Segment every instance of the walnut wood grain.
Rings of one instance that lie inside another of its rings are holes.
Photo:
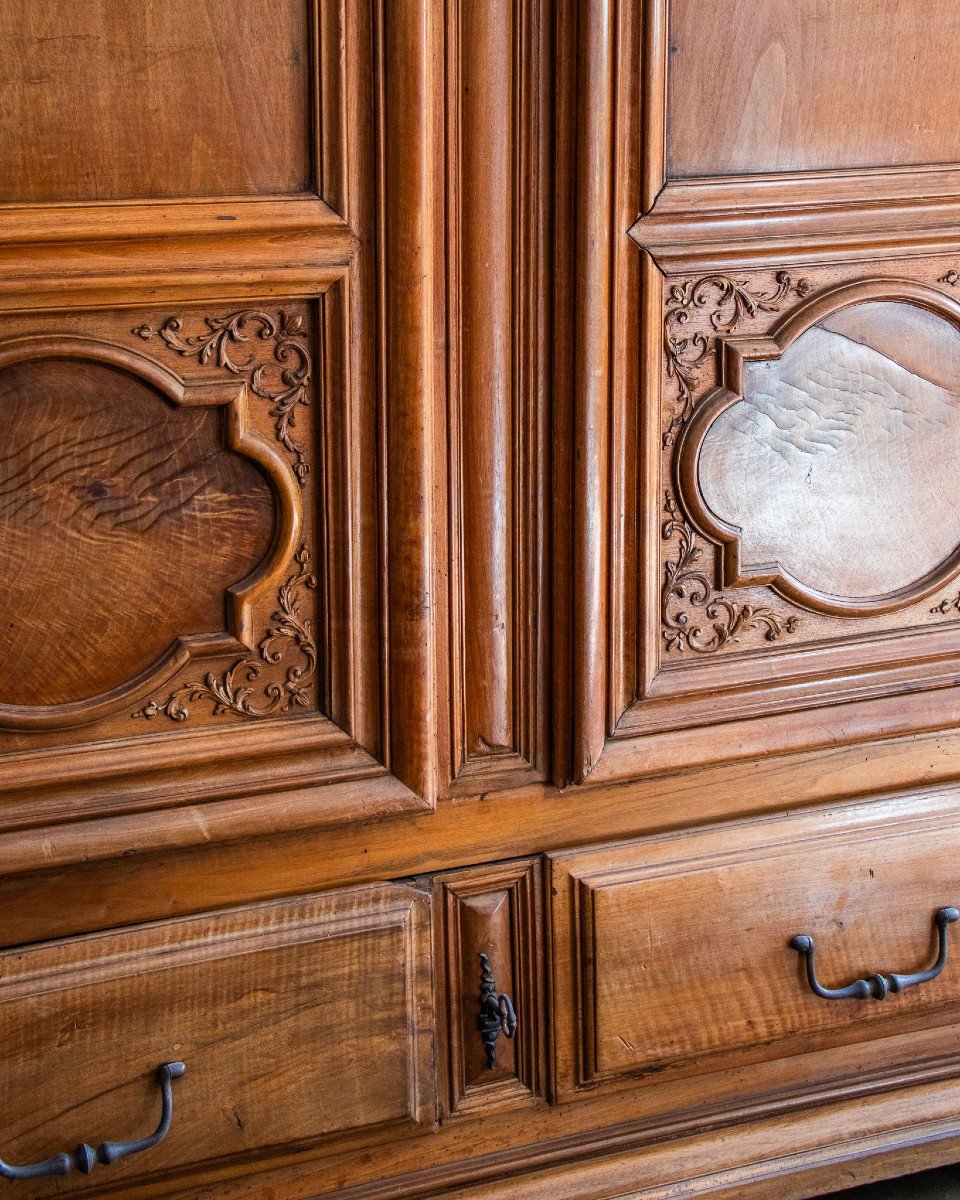
[[[0,402],[6,439],[0,463],[0,556],[17,568],[7,576],[0,606],[0,650],[5,666],[0,685],[0,703],[46,706],[84,699],[120,685],[159,658],[181,633],[217,633],[225,626],[224,591],[250,573],[267,551],[273,531],[273,505],[268,482],[253,464],[225,450],[220,410],[173,410],[166,398],[139,380],[109,366],[44,358],[0,369]]]
[[[708,505],[725,522],[740,529],[741,556],[746,570],[774,561],[810,590],[852,599],[878,597],[905,590],[939,566],[960,544],[960,509],[942,484],[960,434],[960,331],[939,316],[905,304],[877,302],[844,309],[802,335],[775,361],[750,363],[743,374],[744,399],[717,418],[699,447],[699,484]]]
[[[897,165],[955,163],[960,157],[960,141],[940,101],[960,77],[954,48],[960,36],[960,16],[950,7],[933,12],[922,3],[904,6],[895,0],[872,0],[852,22],[844,0],[821,0],[789,14],[771,5],[745,6],[734,0],[721,0],[705,10],[696,0],[672,0],[669,9],[670,49],[668,167],[672,178]],[[729,69],[717,69],[721,46],[729,55]],[[847,104],[855,94],[857,111],[846,120]]]
[[[514,525],[514,440],[515,414],[512,305],[514,293],[512,265],[514,244],[511,106],[513,102],[514,5],[507,0],[485,6],[461,5],[457,30],[460,41],[458,108],[461,122],[459,244],[458,269],[460,289],[461,344],[457,376],[460,397],[459,426],[461,442],[461,542],[463,549],[464,693],[464,756],[510,752],[514,746],[514,557],[511,544]],[[494,108],[501,119],[490,119]]]
[[[384,84],[392,100],[378,111],[378,133],[387,152],[382,167],[383,239],[379,262],[383,291],[378,330],[383,355],[381,387],[390,434],[386,458],[386,540],[387,634],[390,644],[390,760],[394,773],[413,790],[433,803],[442,777],[448,776],[449,744],[443,732],[441,699],[445,686],[443,667],[441,561],[445,536],[441,505],[446,447],[442,409],[442,362],[437,350],[441,333],[438,227],[441,179],[437,123],[441,70],[437,13],[426,0],[384,5],[380,12]]]
[[[443,874],[434,880],[434,906],[438,940],[438,960],[443,966],[443,979],[438,981],[442,1009],[449,1015],[442,1032],[446,1058],[447,1102],[451,1112],[481,1111],[527,1103],[543,1093],[545,1077],[544,979],[540,949],[543,875],[539,860],[521,860]],[[481,984],[481,954],[495,978],[497,993],[507,994],[516,1013],[517,1027],[513,1038],[498,1037],[491,1068],[478,1024]]]
[[[185,1085],[177,1087],[174,1130],[153,1152],[101,1171],[100,1185],[232,1161],[255,1166],[279,1148],[301,1151],[366,1130],[374,1138],[391,1129],[409,1132],[432,1117],[428,983],[430,967],[428,907],[422,897],[400,887],[383,886],[279,902],[171,923],[159,923],[7,953],[0,969],[0,1021],[7,1029],[0,1107],[4,1114],[4,1155],[16,1161],[39,1157],[97,1131],[124,1131],[147,1124],[156,1107],[155,1063],[179,1056],[187,1065]],[[49,1195],[50,1181],[19,1185],[28,1196]],[[79,1176],[56,1186],[71,1192],[91,1187]]]
[[[549,500],[545,457],[548,415],[544,384],[548,361],[542,349],[549,336],[546,261],[539,252],[548,206],[549,93],[539,58],[517,56],[516,44],[541,37],[543,16],[537,4],[454,5],[448,13],[448,120],[455,145],[448,154],[451,195],[448,262],[449,396],[450,422],[452,763],[453,791],[471,791],[482,778],[487,786],[506,786],[522,778],[536,779],[545,765],[546,729],[552,716],[537,687],[549,665],[546,649],[550,618],[542,596],[548,562],[539,549]]]
[[[957,657],[960,588],[946,570],[928,596],[856,614],[793,602],[776,580],[735,575],[726,533],[697,506],[682,448],[732,404],[734,367],[800,346],[810,325],[899,371],[907,408],[952,385],[951,342],[922,328],[960,310],[960,175],[948,99],[960,52],[955,13],[916,1],[861,0],[855,22],[837,0],[790,5],[532,0],[329,0],[90,6],[64,13],[41,1],[0,17],[9,67],[1,122],[0,349],[23,341],[110,347],[112,379],[136,376],[172,422],[187,417],[257,481],[229,493],[277,517],[248,548],[263,587],[234,582],[241,652],[174,664],[174,679],[89,722],[5,730],[0,762],[0,1006],[8,1008],[6,1155],[24,1157],[154,1116],[147,1074],[165,1056],[165,1011],[194,1046],[179,1120],[152,1167],[146,1157],[86,1185],[117,1196],[383,1200],[442,1197],[800,1196],[957,1154],[958,1066],[953,970],[857,1020],[808,993],[789,936],[812,932],[824,981],[924,965],[931,949],[924,886],[951,883],[960,759]],[[468,961],[486,941],[498,985],[514,992],[522,1028],[487,1082]],[[929,456],[911,440],[912,410],[887,427],[902,498],[946,512],[952,467],[939,429]],[[182,607],[212,606],[236,516],[224,502]],[[299,596],[311,653],[263,659],[260,640]],[[71,626],[103,647],[92,672],[137,657],[117,627],[106,641],[90,604]],[[861,470],[855,538],[868,547],[885,493]],[[895,551],[831,561],[832,576],[901,570]],[[215,689],[254,655],[253,714]],[[807,522],[783,541],[821,571],[834,547],[829,526],[814,557]],[[940,554],[940,516],[914,540],[921,564]],[[662,597],[688,529],[687,557],[664,625]],[[18,435],[33,406],[23,377],[10,392]],[[38,433],[5,445],[0,452],[37,461]],[[216,455],[181,464],[195,484],[215,473]],[[553,866],[549,924],[539,904],[544,855]],[[135,415],[118,388],[100,426]],[[875,304],[913,306],[890,321],[862,320]],[[159,607],[164,587],[142,584],[137,613]],[[3,550],[0,576],[16,580],[20,562]],[[722,1003],[708,985],[733,963]],[[25,674],[1,660],[0,690]],[[175,568],[152,549],[159,582]],[[31,525],[29,550],[55,536]]]
[[[7,203],[280,194],[307,191],[311,184],[309,46],[308,0],[266,0],[253,8],[243,3],[171,0],[140,7],[79,6],[67,11],[16,0],[0,16],[0,54],[16,67],[5,82],[5,119],[0,128],[0,200]]]
[[[566,1092],[579,1085],[611,1083],[630,1074],[703,1071],[712,1063],[745,1062],[881,1037],[896,1029],[949,1021],[957,984],[946,975],[882,1004],[873,1001],[827,1002],[811,993],[789,942],[797,934],[814,935],[820,952],[819,973],[833,984],[880,970],[914,971],[926,964],[936,940],[932,917],[953,900],[951,865],[960,833],[949,811],[922,812],[912,821],[904,804],[903,815],[886,821],[862,807],[826,816],[798,816],[557,857],[552,880],[557,893],[559,991],[577,990],[575,1035],[566,1020],[557,1027],[559,1087]]]

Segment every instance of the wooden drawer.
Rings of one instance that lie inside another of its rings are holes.
[[[435,1106],[432,1060],[429,911],[427,898],[400,886],[378,886],[271,903],[28,947],[0,953],[0,1156],[19,1165],[88,1143],[139,1138],[156,1127],[161,1107],[155,1068],[164,1061],[183,1060],[187,1073],[173,1084],[173,1120],[167,1139],[149,1151],[82,1175],[13,1184],[21,1195],[48,1195],[65,1187],[95,1190],[129,1178],[231,1164],[309,1149],[331,1139],[340,1147],[361,1129],[364,1144],[432,1122]]]
[[[748,1066],[847,1045],[858,1046],[851,1072],[894,1070],[909,1052],[909,1038],[864,1050],[877,1039],[956,1020],[960,998],[960,926],[947,927],[948,963],[938,977],[882,999],[824,999],[812,993],[800,955],[789,945],[795,934],[813,936],[819,982],[835,987],[878,972],[916,972],[935,961],[938,946],[937,909],[960,902],[960,826],[955,797],[856,804],[832,810],[729,825],[552,856],[554,952],[555,1091],[561,1096],[655,1074],[659,1081],[736,1067],[750,1086]],[[802,1066],[808,1082],[812,1071],[809,1057]],[[837,1072],[837,1055],[832,1054],[829,1071]],[[790,1079],[785,1063],[780,1082]]]

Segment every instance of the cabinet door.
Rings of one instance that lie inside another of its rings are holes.
[[[960,511],[946,479],[959,439],[960,285],[955,217],[960,187],[960,142],[944,101],[958,75],[958,11],[876,0],[860,5],[856,22],[838,0],[808,5],[658,0],[620,8],[608,21],[601,3],[579,22],[581,102],[578,112],[576,274],[570,294],[577,340],[582,568],[572,581],[582,610],[578,769],[586,777],[611,779],[945,726],[955,722]]]
[[[433,146],[424,131],[437,55],[421,10],[333,0],[161,0],[160,4],[63,5],[13,0],[0,13],[0,51],[9,65],[0,135],[0,574],[0,855],[12,869],[105,856],[145,842],[180,845],[430,808],[437,787],[433,611],[409,601],[435,586],[430,551],[432,473],[442,470],[431,430],[417,418],[432,383],[420,368],[434,334],[416,257],[419,173],[433,169]]]

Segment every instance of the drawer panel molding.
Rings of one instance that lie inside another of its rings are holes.
[[[190,1069],[177,1084],[177,1116],[170,1131],[148,1154],[129,1158],[98,1174],[94,1189],[137,1177],[193,1175],[212,1167],[231,1174],[271,1159],[313,1150],[324,1154],[432,1128],[435,1120],[429,900],[409,889],[392,884],[273,902],[10,950],[0,953],[0,1115],[3,1157],[14,1163],[33,1163],[90,1131],[104,1130],[121,1139],[156,1124],[156,1063],[183,1060]],[[46,1195],[49,1181],[17,1183],[20,1195]],[[92,1187],[72,1174],[59,1187]]]
[[[555,1072],[558,1095],[650,1078],[685,1077],[803,1056],[821,1050],[865,1043],[955,1021],[960,1004],[960,970],[949,956],[946,931],[956,912],[948,903],[957,900],[955,864],[960,848],[960,818],[947,795],[865,803],[673,834],[552,856]],[[826,1003],[810,983],[819,979],[860,982],[825,993],[850,997],[847,1003]],[[801,948],[800,934],[819,948],[815,977]],[[887,1002],[873,1003],[882,990]]]

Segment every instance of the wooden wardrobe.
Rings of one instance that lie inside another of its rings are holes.
[[[918,0],[1,0],[0,42],[0,1196],[348,1200],[787,1200],[960,1159],[960,271],[960,4]]]

